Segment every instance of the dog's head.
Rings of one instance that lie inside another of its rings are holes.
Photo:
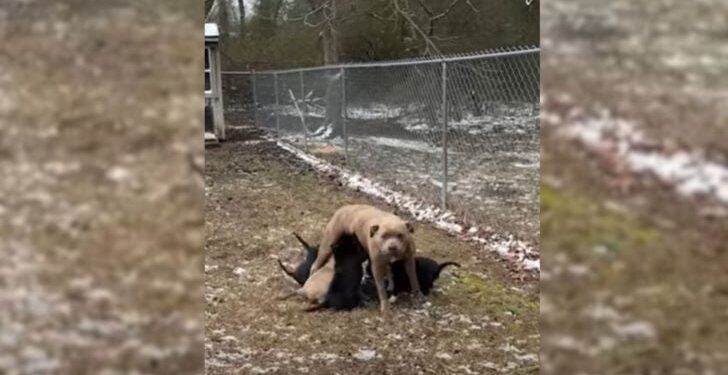
[[[397,218],[397,219],[382,220],[371,225],[369,233],[370,237],[375,243],[381,254],[393,258],[402,258],[407,250],[412,241],[412,235],[414,232],[414,226],[410,223]]]

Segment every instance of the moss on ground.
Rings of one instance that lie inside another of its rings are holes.
[[[559,242],[564,246],[571,249],[592,250],[596,247],[601,247],[603,251],[615,253],[625,249],[629,249],[652,244],[657,239],[658,234],[653,227],[641,223],[635,218],[624,212],[617,212],[608,210],[602,205],[596,204],[594,200],[573,192],[565,193],[557,191],[546,185],[542,185],[541,191],[542,233],[546,236],[558,236]]]

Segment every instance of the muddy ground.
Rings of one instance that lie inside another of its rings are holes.
[[[201,171],[204,164],[201,130],[202,108],[202,44],[189,42],[201,39],[201,5],[196,1],[118,1],[98,2],[85,0],[31,1],[3,0],[0,7],[0,239],[0,374],[196,374],[202,372],[203,313],[202,294],[203,191]]]
[[[276,257],[290,264],[299,261],[302,256],[300,246],[290,232],[295,231],[313,243],[319,240],[321,228],[338,206],[349,203],[366,203],[393,210],[385,204],[344,188],[327,176],[319,175],[284,151],[247,133],[238,139],[207,150],[205,174],[206,196],[205,222],[206,236],[206,324],[205,355],[207,373],[332,374],[338,373],[377,374],[484,374],[493,373],[536,374],[539,370],[538,294],[534,281],[523,282],[507,272],[498,259],[423,223],[417,225],[416,239],[419,253],[441,260],[456,260],[463,268],[445,271],[437,284],[437,290],[422,304],[415,304],[403,296],[393,306],[393,320],[387,324],[380,320],[377,305],[368,305],[350,312],[302,312],[308,304],[295,298],[282,302],[275,298],[293,290],[295,284],[278,269]]]

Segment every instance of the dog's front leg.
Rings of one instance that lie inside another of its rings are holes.
[[[395,281],[394,276],[392,270],[391,263],[388,263],[386,269],[387,267],[386,278],[386,289],[388,293],[390,293],[394,294],[395,288]]]
[[[380,301],[380,311],[382,315],[386,318],[389,314],[389,303],[388,296],[386,290],[385,279],[387,272],[386,268],[390,266],[385,260],[384,262],[376,260],[371,263],[373,276],[377,290],[378,297]]]
[[[413,295],[418,299],[422,297],[421,289],[419,283],[416,270],[416,261],[414,256],[411,256],[405,259],[405,270],[407,274],[410,284]]]

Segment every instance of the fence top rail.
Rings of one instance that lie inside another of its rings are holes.
[[[222,74],[281,74],[311,71],[327,70],[347,68],[363,68],[386,67],[428,64],[446,62],[455,62],[500,57],[504,57],[538,53],[540,52],[540,47],[515,47],[515,48],[491,50],[483,52],[457,54],[434,57],[423,57],[417,58],[376,62],[356,63],[350,63],[300,68],[296,68],[280,70],[254,71],[223,71]]]

